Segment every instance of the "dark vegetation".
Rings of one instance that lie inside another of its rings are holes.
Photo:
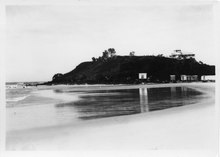
[[[73,70],[67,73],[63,74],[59,73],[54,75],[51,82],[47,82],[46,84],[98,84],[117,84],[121,83],[126,84],[131,84],[140,83],[138,76],[139,73],[147,73],[148,78],[145,82],[170,82],[170,75],[176,75],[176,80],[180,80],[180,75],[198,75],[199,77],[203,75],[215,75],[215,66],[211,66],[197,61],[193,58],[189,59],[180,59],[182,60],[166,57],[161,54],[157,56],[136,56],[134,51],[130,52],[128,56],[117,56],[114,48],[110,48],[102,53],[102,56],[97,58],[93,57],[92,61],[84,62],[80,64]]]

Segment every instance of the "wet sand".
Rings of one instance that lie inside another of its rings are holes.
[[[209,98],[202,102],[197,104],[147,113],[135,115],[113,117],[109,118],[91,120],[77,125],[66,125],[54,127],[49,127],[34,129],[15,131],[11,131],[7,133],[6,146],[8,150],[174,150],[172,149],[179,150],[216,150],[217,146],[217,134],[215,108],[214,102],[215,92],[215,83],[183,83],[181,84],[165,84],[143,85],[127,86],[123,85],[119,86],[100,86],[101,89],[130,89],[142,87],[150,88],[179,86],[184,86],[198,90],[206,94]],[[63,86],[57,86],[58,88],[63,89]],[[49,87],[41,87],[43,90]],[[85,89],[79,88],[78,90],[83,90]]]

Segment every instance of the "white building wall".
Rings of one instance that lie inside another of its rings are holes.
[[[147,79],[147,73],[139,73],[139,79]]]

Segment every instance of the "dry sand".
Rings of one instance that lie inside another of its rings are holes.
[[[198,104],[169,109],[142,114],[107,118],[92,120],[76,125],[70,125],[29,130],[24,130],[12,132],[8,132],[7,135],[6,144],[7,150],[199,150],[216,152],[217,148],[217,127],[215,103],[215,83],[183,83],[181,84],[165,84],[147,85],[125,86],[124,85],[113,87],[105,86],[107,87],[99,87],[103,89],[106,88],[110,89],[121,88],[119,89],[144,87],[151,88],[177,86],[185,86],[199,90],[205,93],[209,98]]]

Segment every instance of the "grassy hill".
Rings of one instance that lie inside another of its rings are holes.
[[[60,83],[69,84],[82,84],[86,83],[91,84],[96,84],[103,83],[108,84],[129,83],[133,84],[134,83],[139,83],[138,73],[147,73],[148,79],[149,77],[149,82],[170,82],[170,75],[177,75],[177,80],[180,79],[180,75],[199,75],[197,76],[206,75],[215,75],[215,66],[212,66],[198,62],[194,59],[186,59],[180,60],[172,58],[165,57],[159,56],[114,56],[109,58],[104,59],[100,58],[89,62],[84,62],[80,64],[73,70],[65,74],[55,74],[51,82],[48,82],[48,84],[62,84]]]

